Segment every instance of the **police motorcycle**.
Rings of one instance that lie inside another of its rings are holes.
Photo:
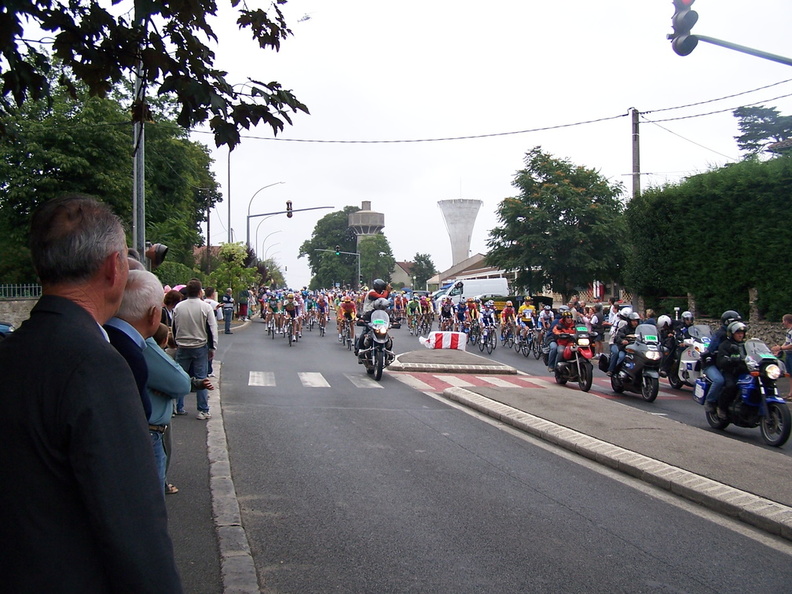
[[[377,381],[381,379],[383,370],[394,361],[395,357],[393,350],[393,340],[388,334],[390,323],[390,317],[387,311],[389,304],[388,299],[380,298],[374,302],[374,308],[368,321],[363,318],[358,318],[358,324],[367,327],[362,342],[362,348],[358,353],[358,361],[364,365],[367,373],[374,376]]]
[[[593,354],[593,336],[585,326],[577,324],[575,328],[575,333],[562,333],[557,337],[570,340],[570,344],[564,347],[563,353],[560,354],[555,367],[555,380],[559,385],[564,385],[569,381],[576,381],[582,391],[588,392],[592,386],[593,368],[591,361]]]
[[[705,412],[708,423],[714,429],[723,430],[730,424],[741,427],[752,428],[759,427],[762,439],[768,446],[781,447],[788,441],[792,427],[792,416],[786,403],[779,395],[776,385],[776,380],[786,373],[785,367],[761,339],[753,338],[743,342],[744,350],[741,354],[748,372],[740,375],[737,381],[737,394],[727,409],[728,415],[726,419],[722,419],[715,410]],[[712,382],[703,375],[697,379],[693,397],[696,402],[703,405]]]
[[[694,325],[687,329],[689,338],[683,340],[679,355],[669,371],[668,380],[671,387],[675,389],[681,389],[685,386],[695,387],[697,379],[702,376],[701,354],[708,349],[712,335],[710,327],[706,325]]]
[[[626,355],[623,361],[611,377],[611,386],[614,392],[619,393],[626,391],[640,393],[643,399],[648,402],[654,402],[659,392],[659,367],[662,354],[656,326],[649,324],[639,324],[635,329],[635,333],[627,337],[632,341],[625,347]]]

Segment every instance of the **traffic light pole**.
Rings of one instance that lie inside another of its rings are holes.
[[[694,35],[698,40],[730,49],[751,55],[787,65],[792,66],[792,59],[762,51],[726,41],[711,37],[702,35]]]

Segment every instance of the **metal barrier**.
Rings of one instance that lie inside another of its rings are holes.
[[[0,284],[0,298],[10,299],[21,298],[37,298],[41,296],[42,292],[41,286],[37,284]]]

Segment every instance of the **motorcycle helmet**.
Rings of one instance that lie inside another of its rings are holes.
[[[733,322],[738,321],[742,321],[742,317],[737,311],[733,310],[728,310],[723,313],[721,317],[721,321],[724,326],[727,326]]]
[[[685,322],[689,322],[688,326],[689,325],[693,324],[694,318],[692,312],[688,311],[684,311],[681,316],[681,319]]]
[[[388,299],[380,297],[380,298],[376,299],[374,302],[373,306],[375,310],[385,310],[389,307],[389,303]]]
[[[727,338],[732,339],[735,332],[741,332],[745,333],[747,329],[746,325],[740,321],[732,321],[727,328]],[[743,338],[744,341],[744,335]]]
[[[633,313],[632,307],[628,306],[625,306],[621,308],[619,312],[619,316],[624,320],[629,320],[630,315]]]
[[[384,280],[378,278],[374,280],[373,285],[373,290],[379,293],[383,292],[386,289],[387,285]]]
[[[568,309],[566,310],[561,312],[561,317],[564,318],[572,318],[573,316],[572,312]]]
[[[631,312],[628,316],[629,321],[633,321],[633,320],[641,322],[640,321],[640,315],[636,312]]]
[[[661,329],[665,328],[666,326],[670,327],[672,323],[671,318],[667,315],[662,315],[658,318],[657,322],[657,326],[660,330]]]

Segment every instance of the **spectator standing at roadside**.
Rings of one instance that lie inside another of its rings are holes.
[[[792,372],[792,314],[785,314],[782,319],[782,323],[786,331],[785,340],[783,344],[770,347],[773,354],[783,360],[785,364],[787,372]],[[790,387],[788,395],[784,398],[787,400],[792,400],[792,381],[790,381]]]
[[[207,378],[209,361],[214,355],[217,344],[217,321],[210,305],[201,299],[202,289],[200,279],[191,279],[187,284],[187,299],[179,303],[174,310],[174,335],[177,346],[176,360],[190,377],[202,380]],[[201,389],[196,392],[198,414],[196,418],[200,420],[207,420],[211,418],[208,401],[208,393],[206,389]],[[185,414],[183,408],[179,410],[177,402],[177,414]],[[227,323],[230,317],[226,317]]]
[[[85,195],[66,195],[42,205],[33,216],[30,237],[32,259],[44,293],[21,328],[0,344],[0,369],[3,373],[3,413],[6,424],[0,438],[4,461],[0,468],[0,568],[5,592],[182,592],[170,541],[163,495],[157,477],[147,425],[133,375],[122,356],[110,345],[101,326],[113,316],[120,305],[128,277],[127,249],[123,226],[107,206]],[[46,357],[46,364],[31,364]]]
[[[204,302],[209,304],[212,308],[215,316],[219,322],[223,319],[222,305],[216,300],[216,292],[214,287],[206,287],[204,291]],[[213,359],[210,357],[208,365],[208,377],[215,377],[213,371]],[[183,407],[183,400],[182,405]]]
[[[223,313],[225,324],[225,334],[232,334],[231,326],[234,310],[234,301],[231,288],[227,288],[226,292],[221,299]]]

